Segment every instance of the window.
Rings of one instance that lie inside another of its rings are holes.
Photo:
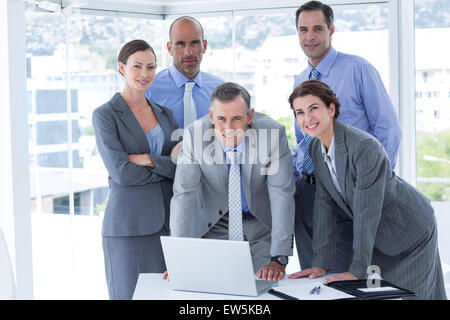
[[[139,38],[148,41],[156,51],[159,72],[172,61],[166,49],[168,27],[173,19],[154,19],[142,14],[103,13],[96,11],[64,15],[36,11],[31,8],[26,12],[27,80],[28,121],[30,132],[29,146],[35,293],[36,299],[57,298],[107,298],[101,238],[102,217],[108,194],[106,171],[95,147],[95,140],[91,121],[92,111],[105,102],[121,88],[121,79],[116,70],[116,60],[119,49],[126,41]],[[295,27],[295,11],[297,7],[277,10],[238,11],[198,16],[204,28],[209,47],[202,61],[202,70],[218,75],[227,81],[235,81],[246,87],[252,95],[252,103],[257,111],[265,112],[286,126],[291,148],[295,143],[292,115],[287,100],[293,88],[294,77],[307,66],[307,60],[299,45]],[[447,56],[449,51],[450,24],[445,14],[450,11],[450,0],[416,0],[416,97],[417,141],[417,187],[433,201],[440,228],[450,223],[450,182],[450,91],[450,67]],[[388,10],[386,4],[334,5],[336,30],[333,39],[333,45],[338,51],[361,56],[373,64],[380,74],[386,88],[390,88],[389,67]],[[450,272],[450,247],[441,244],[450,242],[448,232],[440,232],[440,248],[444,272]],[[297,271],[298,267],[290,265],[291,271]],[[429,50],[429,43],[433,43],[433,50]],[[91,289],[89,293],[85,289],[87,284]]]
[[[105,205],[108,196],[107,173],[96,149],[94,133],[91,120],[93,110],[109,100],[121,87],[121,80],[117,72],[117,57],[120,47],[129,40],[139,38],[148,41],[154,48],[158,61],[162,61],[162,20],[150,20],[141,16],[126,17],[116,14],[58,14],[34,11],[31,7],[26,10],[26,21],[28,74],[27,85],[29,108],[28,121],[31,133],[29,142],[33,248],[34,295],[36,299],[108,299],[106,286],[101,236],[101,227]]]
[[[450,237],[447,231],[450,224],[450,110],[450,95],[445,94],[450,86],[450,81],[447,71],[450,67],[448,56],[450,48],[448,41],[443,40],[450,38],[450,21],[446,15],[450,9],[450,1],[446,0],[427,1],[423,0],[415,0],[415,44],[416,92],[425,93],[418,95],[421,99],[416,101],[416,139],[417,187],[431,200],[434,207],[438,225],[439,247],[445,281],[450,273]],[[428,43],[433,43],[433,50],[426,47]],[[446,286],[450,288],[450,284],[447,279]]]
[[[233,28],[232,23],[232,17],[228,15],[227,16],[205,17],[199,17],[197,18],[202,25],[205,33],[205,38],[207,41],[207,50],[203,58],[201,65],[201,70],[202,70],[220,77],[226,81],[232,81],[235,75],[236,65],[239,62],[233,59],[233,55],[232,32]],[[167,22],[168,27],[172,21]]]
[[[450,1],[441,0],[433,1],[416,0],[415,4],[416,18],[416,29],[415,33],[416,49],[416,72],[424,76],[416,78],[416,92],[424,92],[424,95],[418,95],[422,98],[420,103],[423,113],[417,116],[417,173],[418,187],[423,192],[433,201],[450,201],[450,152],[448,148],[450,141],[450,114],[448,106],[450,102],[450,97],[444,94],[450,85],[446,70],[449,68],[447,55],[449,47],[446,41],[440,41],[450,35],[450,22],[444,18],[443,12],[450,8]],[[432,50],[426,50],[425,44],[431,42],[436,44]],[[430,157],[436,160],[425,160]]]
[[[294,77],[301,72],[305,65],[305,58],[300,55],[301,51],[296,34],[295,21],[295,9],[287,11],[283,11],[253,12],[237,12],[234,16],[236,35],[236,50],[241,54],[241,58],[236,65],[239,75],[235,80],[248,89],[252,97],[252,104],[256,111],[265,113],[286,126],[286,131],[291,147],[295,146],[295,138],[293,128],[293,117],[288,101],[289,94],[292,93]]]

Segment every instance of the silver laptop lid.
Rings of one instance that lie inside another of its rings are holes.
[[[176,290],[181,290],[242,295],[258,296],[258,292],[255,282],[255,278],[249,245],[247,241],[237,241],[210,239],[175,237],[161,236],[162,246],[171,287]]]

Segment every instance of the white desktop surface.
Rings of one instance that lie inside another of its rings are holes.
[[[139,276],[133,298],[133,300],[282,300],[266,292],[257,297],[233,295],[195,292],[172,290],[168,281],[162,279],[162,273],[141,273]],[[282,280],[278,282],[278,287],[296,285],[304,285],[313,288],[318,282],[322,283],[324,278],[328,277],[329,275],[323,277],[314,279],[303,278],[295,279],[288,279],[286,275]],[[296,297],[307,300],[318,297],[319,296],[311,296],[308,294],[300,294]],[[275,291],[278,288],[274,287]]]

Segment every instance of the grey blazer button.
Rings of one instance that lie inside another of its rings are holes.
[[[210,223],[208,223],[208,227],[210,228],[212,224]]]
[[[219,212],[219,215],[221,215],[223,214],[222,210],[219,210],[218,214]]]

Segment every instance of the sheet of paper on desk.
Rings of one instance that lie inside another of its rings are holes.
[[[354,298],[353,296],[343,292],[330,287],[325,286],[322,282],[318,281],[312,281],[309,283],[303,283],[288,285],[274,287],[276,290],[291,296],[299,298],[301,300],[332,300],[348,298]],[[310,295],[309,293],[315,286],[320,286],[320,293],[317,295]]]

